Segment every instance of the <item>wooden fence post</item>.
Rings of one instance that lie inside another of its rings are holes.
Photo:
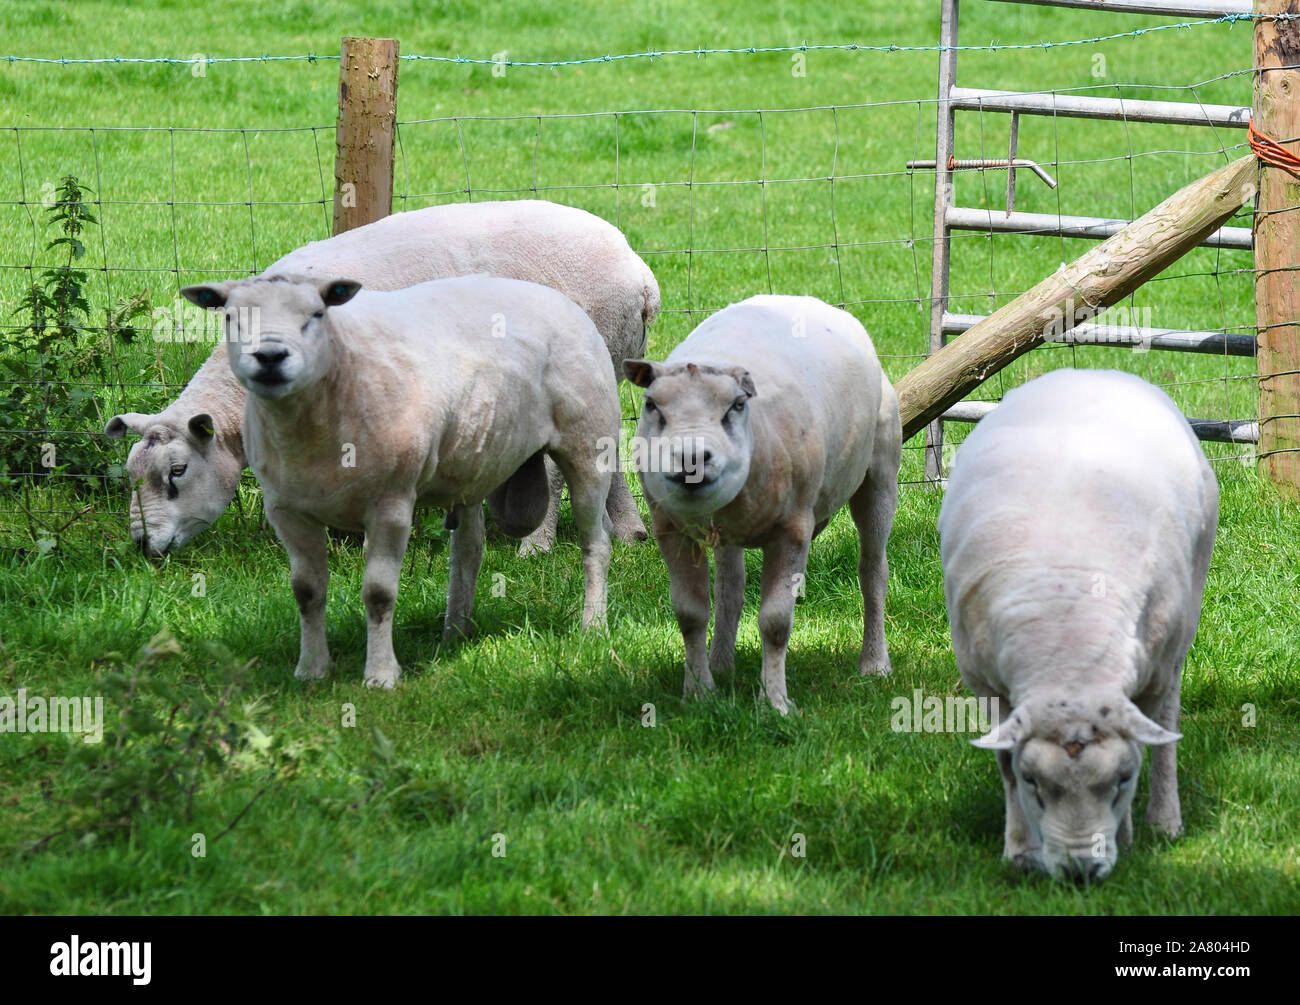
[[[336,150],[333,234],[382,219],[392,211],[399,42],[395,39],[348,38],[342,40],[339,87],[339,107],[336,131]]]
[[[1300,181],[1284,169],[1261,164],[1258,200],[1254,222],[1255,252],[1255,295],[1258,336],[1257,372],[1259,377],[1259,455],[1261,468],[1286,496],[1300,499],[1300,274],[1296,270],[1300,249]],[[1253,107],[1254,126],[1261,132],[1289,145],[1300,136],[1300,21],[1256,19],[1254,27],[1255,65]],[[1257,15],[1300,14],[1300,0],[1254,0]]]

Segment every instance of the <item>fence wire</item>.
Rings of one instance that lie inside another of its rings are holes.
[[[0,135],[0,289],[5,355],[0,376],[0,455],[27,459],[0,472],[0,542],[22,547],[65,530],[90,513],[125,516],[124,444],[103,437],[104,420],[121,411],[160,411],[214,348],[211,343],[174,341],[169,312],[179,309],[178,289],[190,283],[256,273],[293,248],[330,235],[333,124],[263,128],[13,126]],[[485,199],[544,198],[585,208],[617,225],[658,276],[664,308],[651,333],[651,354],[664,355],[708,314],[756,292],[812,294],[855,313],[871,332],[888,375],[896,380],[926,356],[928,345],[934,172],[906,168],[905,162],[934,156],[935,96],[792,108],[676,109],[418,118],[398,122],[394,211]],[[1134,219],[1177,189],[1244,151],[1227,130],[1022,116],[1019,148],[1054,174],[1058,188],[1042,189],[1027,173],[1017,185],[1018,211]],[[47,218],[59,178],[76,174],[99,221],[86,231],[84,269],[98,312],[143,294],[150,313],[126,338],[112,323],[84,327],[102,361],[96,377],[43,388],[29,376],[40,354],[24,345],[14,306],[50,264]],[[1224,421],[1259,420],[1255,358],[1053,344],[1027,354],[980,387],[973,397],[992,401],[1031,376],[1062,366],[1110,366],[1132,371],[1165,388],[1189,416]],[[1121,310],[1137,327],[1255,333],[1251,252],[1201,247],[1131,295]],[[1089,248],[1086,242],[1056,235],[953,231],[950,309],[956,313],[989,314]],[[965,111],[958,116],[957,148],[982,158],[1006,156],[1007,113]],[[1107,84],[1039,92],[1052,95],[1095,93],[1121,97],[1173,92],[1198,105],[1205,87],[1252,73],[1248,67],[1187,85]],[[997,211],[1002,204],[1006,169],[959,173],[956,202]],[[49,401],[73,397],[76,422],[16,421],[42,412],[4,406],[33,387]],[[85,448],[97,460],[95,471],[68,471],[31,462],[42,444]],[[1253,462],[1253,450],[1239,444],[1205,445],[1216,462]],[[922,482],[921,437],[907,443],[903,482]],[[214,146],[225,153],[222,171],[196,152]],[[627,421],[634,422],[636,394],[624,386]],[[1249,226],[1249,206],[1235,223]]]

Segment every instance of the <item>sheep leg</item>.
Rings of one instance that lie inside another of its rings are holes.
[[[324,526],[308,517],[271,504],[267,509],[267,516],[289,556],[291,585],[300,614],[300,656],[293,676],[300,680],[320,679],[326,677],[330,664],[330,658],[325,631],[325,611],[329,576],[326,532]]]
[[[1181,812],[1178,788],[1176,754],[1177,742],[1151,746],[1150,792],[1146,818],[1149,825],[1158,832],[1176,837],[1182,830]],[[1152,718],[1167,730],[1177,733],[1180,714],[1180,697],[1182,668],[1181,663],[1174,673],[1171,686],[1161,700]]]
[[[611,532],[614,538],[625,543],[644,541],[648,535],[635,501],[620,468],[612,473],[609,493],[606,502],[606,508],[611,524]]]
[[[392,646],[393,617],[401,570],[411,528],[413,505],[411,500],[383,500],[372,507],[366,518],[365,567],[362,596],[367,616],[367,653],[364,677],[366,686],[392,689],[402,673]],[[482,520],[481,506],[475,509]]]
[[[898,503],[898,473],[901,462],[901,442],[896,395],[886,386],[877,423],[873,455],[864,481],[850,501],[850,512],[859,533],[860,551],[858,572],[864,605],[864,637],[859,662],[859,672],[863,675],[887,675],[892,669],[884,629],[884,611],[888,580],[886,548]]]
[[[545,460],[549,489],[547,509],[541,524],[521,541],[517,553],[519,557],[526,557],[535,553],[548,553],[554,544],[557,529],[560,501],[565,479],[563,474],[549,455]]]
[[[710,605],[709,594],[709,566],[707,552],[703,545],[689,538],[671,523],[667,516],[652,507],[654,535],[669,573],[671,601],[685,647],[685,671],[683,695],[687,697],[715,690],[716,686],[711,673],[706,647]]]
[[[1117,845],[1126,847],[1132,844],[1132,806],[1131,803],[1126,809],[1123,819],[1118,824],[1116,841]]]
[[[1003,858],[1019,867],[1030,869],[1035,867],[1036,857],[1033,852],[1030,826],[1019,801],[1017,784],[1012,767],[1012,756],[1010,751],[1000,750],[996,752],[998,766],[1003,780],[1006,811]]]
[[[762,642],[762,676],[765,689],[771,705],[782,714],[787,714],[791,708],[786,686],[786,653],[792,628],[795,599],[802,589],[813,522],[811,518],[789,524],[764,550],[759,626]]]
[[[709,654],[709,664],[711,672],[726,672],[734,669],[737,630],[743,606],[746,575],[743,547],[724,546],[715,550],[714,602],[715,610],[713,638]]]
[[[449,550],[449,576],[447,608],[444,625],[444,640],[450,641],[468,636],[475,597],[475,591],[483,557],[485,533],[483,507],[476,503],[464,507],[458,528],[452,532]]]
[[[555,452],[554,459],[570,490],[570,498],[582,552],[585,578],[585,598],[581,624],[583,629],[605,625],[608,587],[607,580],[611,548],[605,513],[605,500],[609,492],[610,472],[601,471],[597,456],[589,451],[568,452],[563,450]]]

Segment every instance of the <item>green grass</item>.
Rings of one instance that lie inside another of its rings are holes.
[[[577,545],[567,531],[553,555],[519,561],[505,540],[491,542],[480,582],[477,636],[456,648],[441,644],[446,542],[431,515],[413,540],[399,595],[395,639],[406,682],[392,695],[364,690],[360,545],[334,541],[328,633],[337,665],[328,683],[295,683],[296,618],[283,555],[260,522],[255,488],[189,551],[149,563],[128,547],[117,488],[78,497],[65,488],[0,495],[0,694],[98,694],[110,653],[130,654],[167,626],[184,649],[156,671],[188,696],[218,688],[203,641],[218,640],[251,666],[242,700],[258,702],[272,744],[304,753],[223,837],[216,838],[262,788],[261,774],[239,759],[208,782],[188,819],[175,802],[142,813],[128,835],[61,833],[73,782],[61,737],[0,736],[0,910],[8,912],[451,912],[1284,913],[1300,905],[1300,708],[1293,625],[1300,575],[1299,512],[1239,462],[1221,459],[1222,522],[1197,640],[1187,662],[1180,765],[1186,836],[1171,843],[1144,830],[1105,885],[1080,889],[1010,872],[1000,863],[1002,795],[993,758],[959,736],[891,733],[892,697],[946,693],[958,682],[944,618],[933,492],[905,487],[892,539],[887,625],[896,674],[867,682],[852,671],[862,628],[852,525],[842,514],[815,544],[790,651],[791,693],[803,714],[783,721],[767,708],[759,687],[754,575],[734,674],[713,701],[681,701],[681,650],[662,563],[652,545],[614,549],[608,637],[577,632],[582,587]],[[664,355],[707,311],[768,287],[846,302],[869,328],[896,379],[925,351],[931,205],[929,177],[899,174],[906,158],[933,156],[935,54],[809,53],[806,78],[791,77],[789,55],[687,57],[546,71],[402,63],[397,208],[532,190],[616,220],[659,275],[666,311],[652,331],[651,354]],[[186,282],[255,269],[325,231],[337,63],[211,65],[201,78],[180,67],[0,65],[0,311],[8,315],[34,253],[27,201],[69,171],[97,190],[103,227],[90,246],[97,295],[107,301],[145,286],[160,307]],[[346,4],[116,5],[84,1],[7,11],[4,52],[29,55],[228,55],[336,51],[340,34],[396,35],[404,52],[547,58],[666,48],[858,41],[934,45],[938,4],[573,5],[370,4],[360,17]],[[1023,210],[1131,216],[1218,164],[1240,134],[1025,118],[1021,153],[1052,165],[1060,190],[1019,179]],[[1108,84],[1190,84],[1250,65],[1250,32],[1213,26],[1063,49],[961,54],[959,82],[1002,88],[1095,85],[1093,55],[1106,55]],[[1119,366],[1166,385],[1188,414],[1214,418],[1255,416],[1251,360],[1056,348],[1033,353],[984,386],[988,396],[1057,365]],[[1253,293],[1247,255],[1199,250],[1134,295],[1156,326],[1249,326]],[[1087,248],[1083,241],[966,235],[954,240],[954,310],[985,312]],[[963,9],[963,43],[1081,38],[1160,21],[972,2]],[[149,343],[118,354],[115,386],[96,390],[104,415],[177,390],[207,348]],[[1006,117],[960,116],[960,156],[1003,155]],[[1003,174],[960,178],[959,202],[999,206]],[[1203,102],[1249,103],[1248,75],[1199,87]],[[30,545],[39,522],[56,527],[90,504],[49,555]],[[450,120],[446,117],[617,112],[544,121]],[[758,115],[724,110],[809,107],[897,101],[894,105]],[[118,126],[246,130],[232,133],[115,131]],[[919,478],[919,452],[910,449],[903,477]],[[195,832],[209,839],[206,858],[190,855]],[[806,857],[791,855],[793,834],[805,835]],[[345,703],[355,704],[356,727],[342,727]],[[632,114],[662,108],[719,112]]]
[[[893,536],[887,625],[896,671],[888,680],[861,680],[853,668],[861,633],[852,525],[841,515],[814,548],[790,652],[792,695],[803,713],[785,722],[767,708],[760,686],[754,585],[742,629],[738,669],[712,701],[681,701],[681,641],[671,616],[663,567],[652,545],[615,549],[609,637],[576,631],[582,581],[576,543],[567,536],[553,554],[519,563],[503,541],[489,550],[482,582],[506,575],[505,596],[480,589],[477,637],[454,649],[438,642],[447,555],[440,538],[426,531],[408,558],[394,631],[406,679],[395,694],[370,693],[359,682],[365,650],[359,545],[340,541],[333,546],[330,627],[336,667],[329,682],[309,687],[292,681],[297,624],[281,555],[246,523],[230,519],[190,550],[153,565],[120,544],[97,556],[8,558],[0,571],[0,595],[8,611],[0,692],[94,694],[104,653],[132,650],[165,624],[175,628],[187,650],[159,671],[190,689],[216,689],[196,642],[213,638],[256,660],[245,689],[270,711],[264,727],[276,742],[303,744],[312,753],[200,859],[190,857],[191,835],[220,833],[261,785],[255,773],[231,768],[206,789],[191,820],[164,809],[140,818],[130,840],[106,838],[85,850],[66,835],[33,852],[23,850],[61,825],[62,739],[0,735],[0,772],[6,797],[0,901],[6,911],[349,912],[433,911],[656,912],[726,911],[1156,913],[1293,912],[1300,892],[1300,843],[1295,828],[1300,736],[1289,600],[1297,591],[1296,516],[1244,469],[1224,476],[1223,521],[1200,627],[1186,670],[1180,765],[1186,836],[1172,843],[1143,830],[1106,885],[1082,890],[1012,873],[1000,861],[1002,798],[994,760],[957,736],[890,732],[892,697],[948,693],[958,680],[947,637],[935,527],[939,497],[919,489],[906,493]],[[394,742],[404,782],[385,781],[371,726]],[[794,834],[805,835],[807,857],[789,855]],[[207,597],[191,597],[194,574],[206,576]],[[491,856],[493,834],[506,835],[506,857]],[[356,727],[341,727],[346,702],[356,704]],[[1241,725],[1246,703],[1257,708],[1254,728]],[[656,726],[642,726],[645,703],[655,705]]]

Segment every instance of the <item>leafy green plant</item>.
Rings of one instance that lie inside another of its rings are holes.
[[[102,324],[92,324],[96,313],[91,303],[88,272],[77,265],[86,257],[87,230],[99,223],[86,200],[87,189],[71,174],[62,177],[53,200],[45,209],[45,226],[56,231],[44,248],[54,259],[22,293],[10,317],[18,323],[8,328],[0,356],[3,389],[0,393],[0,419],[13,441],[0,457],[0,476],[11,484],[19,478],[37,479],[58,472],[71,476],[72,483],[89,484],[103,474],[109,457],[96,436],[69,438],[58,433],[95,430],[102,421],[92,387],[110,382],[115,346],[132,344],[139,332],[133,322],[152,313],[148,290],[142,290],[99,309]]]
[[[164,629],[127,662],[119,653],[105,657],[112,669],[100,679],[106,708],[117,710],[116,727],[105,727],[102,743],[70,742],[62,764],[63,784],[55,788],[65,826],[31,843],[31,848],[41,847],[58,835],[75,834],[84,844],[131,829],[148,813],[157,810],[188,822],[195,817],[196,803],[208,783],[226,774],[249,774],[258,788],[250,801],[210,839],[215,840],[231,829],[263,794],[290,774],[296,761],[312,748],[300,741],[278,742],[263,729],[263,704],[243,697],[243,682],[252,662],[242,663],[222,647],[208,643],[204,648],[217,670],[215,688],[186,686],[162,667],[183,652],[181,644]]]

